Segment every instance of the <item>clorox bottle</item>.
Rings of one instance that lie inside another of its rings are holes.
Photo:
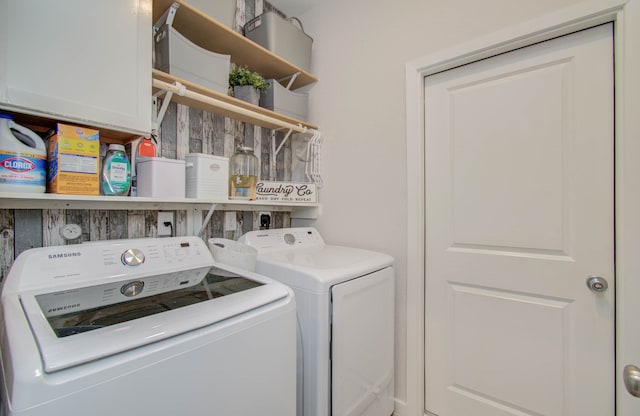
[[[34,132],[15,123],[11,115],[0,113],[0,192],[21,192],[44,193],[46,188],[46,161],[47,155],[44,141]]]

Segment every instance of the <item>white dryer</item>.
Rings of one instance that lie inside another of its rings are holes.
[[[326,244],[316,229],[308,227],[254,231],[242,236],[239,241],[256,248],[258,252],[256,272],[277,279],[293,289],[296,297],[297,313],[300,328],[298,348],[298,416],[390,416],[394,409],[394,281],[393,258],[385,254],[361,249]]]
[[[294,416],[296,409],[296,328],[295,303],[292,291],[283,284],[259,275],[215,263],[205,243],[197,237],[123,240],[31,249],[20,254],[3,284],[1,300],[0,357],[2,376],[2,412],[4,416],[84,415],[105,416],[112,415],[141,416],[174,415],[242,415],[261,414]]]

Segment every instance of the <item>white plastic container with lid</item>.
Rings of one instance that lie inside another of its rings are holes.
[[[136,164],[137,176],[137,196],[142,197],[167,198],[175,198],[180,199],[185,197],[185,161],[160,157],[139,157]]]
[[[225,157],[199,153],[190,153],[185,156],[186,168],[186,198],[193,198],[221,200],[226,200],[228,196],[229,159]]]
[[[0,113],[0,191],[7,192],[19,192],[44,193],[46,189],[47,153],[44,141],[34,132],[15,123],[11,115]]]

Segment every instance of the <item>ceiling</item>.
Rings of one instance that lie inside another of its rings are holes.
[[[297,17],[301,15],[310,10],[317,5],[318,5],[321,0],[268,0],[270,3],[289,17],[293,16]]]

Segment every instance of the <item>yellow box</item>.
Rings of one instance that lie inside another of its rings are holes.
[[[56,128],[49,135],[47,146],[48,151],[47,166],[47,192],[53,193],[66,194],[99,195],[100,169],[100,150],[99,131],[86,128],[58,123]]]

